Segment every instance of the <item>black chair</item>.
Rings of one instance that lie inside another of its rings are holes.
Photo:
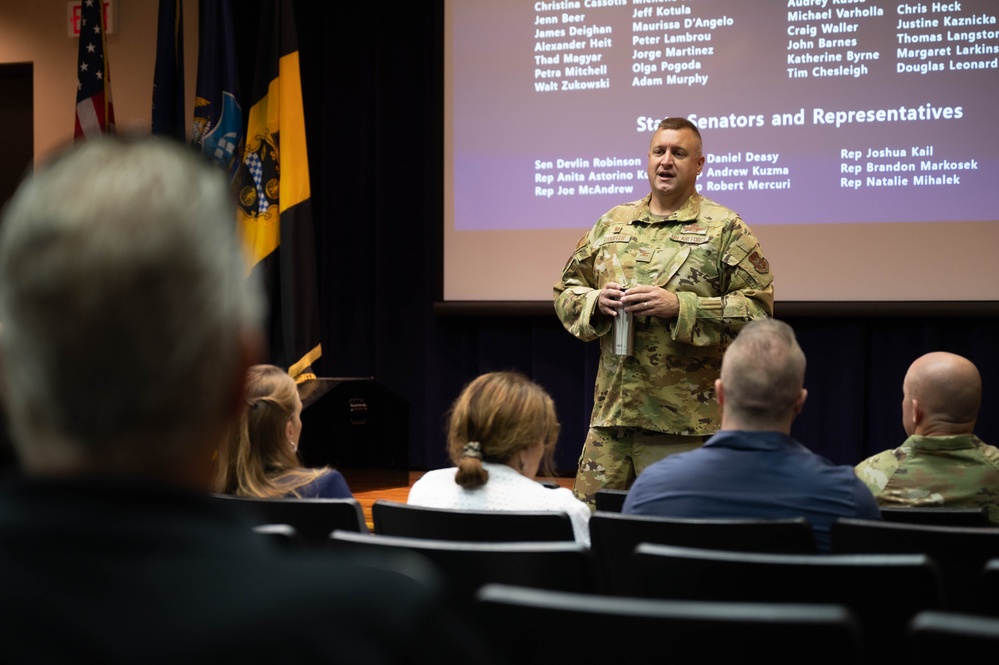
[[[255,526],[284,524],[292,527],[303,543],[323,543],[335,529],[365,533],[369,532],[360,503],[355,498],[333,499],[309,498],[288,498],[268,499],[215,494],[215,498],[235,507]]]
[[[367,553],[406,551],[418,554],[427,559],[438,569],[459,601],[470,602],[478,588],[488,583],[501,583],[536,588],[584,593],[592,590],[590,563],[587,547],[575,542],[466,542],[335,531],[331,536],[329,546],[347,551]]]
[[[640,516],[596,511],[589,520],[589,527],[593,559],[600,590],[605,593],[629,595],[634,591],[630,586],[631,578],[627,574],[628,562],[638,544],[642,542],[705,548],[757,552],[810,553],[815,551],[814,539],[810,523],[804,518],[764,519],[690,519]]]
[[[822,603],[845,605],[856,614],[863,630],[867,653],[875,660],[890,658],[904,638],[909,621],[920,611],[940,608],[942,596],[941,580],[934,561],[924,555],[906,554],[878,555],[786,554],[736,552],[647,544],[641,544],[636,549],[629,569],[639,596],[676,600],[791,603]]]
[[[999,618],[999,558],[987,560],[982,570],[980,580],[976,587],[976,597],[973,605],[974,613]]]
[[[606,489],[597,490],[595,494],[595,505],[596,511],[603,512],[608,512],[621,513],[628,493],[628,490]]]
[[[897,523],[839,517],[831,526],[831,545],[833,553],[920,553],[929,555],[938,563],[944,587],[944,609],[951,611],[964,611],[977,612],[979,608],[978,588],[981,582],[981,574],[988,560],[999,556],[999,527],[955,527]]]
[[[375,534],[472,542],[564,541],[575,541],[571,520],[567,514],[553,511],[478,511],[429,508],[380,499],[372,503],[372,517]]]
[[[492,650],[509,663],[548,665],[552,663],[672,663],[725,664],[757,660],[772,665],[796,665],[805,662],[815,665],[845,665],[865,662],[859,625],[852,613],[842,606],[678,601],[613,597],[494,585],[487,585],[478,591],[475,615],[484,627],[483,634],[497,636]]]
[[[924,524],[929,525],[970,527],[987,527],[991,525],[987,508],[942,508],[880,506],[880,510],[883,520],[895,523]]]
[[[967,657],[990,661],[999,649],[999,619],[968,614],[936,611],[926,611],[917,615],[911,622],[904,657],[898,660],[913,665],[938,665]]]

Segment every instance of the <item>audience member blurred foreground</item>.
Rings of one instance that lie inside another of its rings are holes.
[[[91,140],[77,144],[26,180],[5,210],[0,231],[0,340],[5,400],[21,474],[0,487],[0,591],[11,610],[0,626],[5,662],[309,662],[374,663],[484,661],[473,640],[441,602],[435,578],[419,562],[397,558],[355,560],[325,552],[320,556],[279,552],[209,494],[216,476],[214,456],[243,403],[246,369],[260,360],[262,295],[247,274],[225,176],[183,145],[147,138]]]

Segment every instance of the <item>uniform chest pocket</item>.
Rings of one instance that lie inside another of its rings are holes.
[[[603,237],[596,246],[596,260],[598,265],[602,263],[612,263],[619,266],[627,255],[632,253],[631,242],[636,239],[633,235],[627,234],[614,234]]]
[[[677,273],[689,256],[691,252],[691,246],[683,246],[669,258],[663,257],[665,261],[662,267],[662,271],[655,279],[654,283],[658,286],[663,286],[669,282]]]

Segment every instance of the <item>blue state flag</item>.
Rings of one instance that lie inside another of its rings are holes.
[[[231,182],[235,175],[243,147],[244,137],[242,112],[238,100],[239,96],[233,18],[230,0],[199,0],[199,57],[191,143],[227,171]]]

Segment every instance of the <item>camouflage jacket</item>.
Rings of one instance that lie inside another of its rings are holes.
[[[590,426],[629,426],[682,435],[706,435],[717,431],[721,420],[712,385],[719,374],[723,351],[745,322],[773,315],[772,273],[755,236],[735,212],[695,193],[679,210],[667,217],[651,215],[648,198],[612,208],[582,237],[554,287],[556,313],[568,332],[585,341],[601,338],[601,354]],[[597,312],[598,293],[608,281],[629,286],[647,284],[660,286],[678,295],[680,311],[676,319],[635,316],[634,355],[617,357],[613,351],[612,318]]]
[[[855,465],[855,473],[870,489],[881,505],[912,506],[934,506],[956,508],[975,508],[986,505],[992,522],[999,524],[999,449],[984,443],[974,435],[936,436],[920,436],[912,435],[898,448],[881,452]]]

